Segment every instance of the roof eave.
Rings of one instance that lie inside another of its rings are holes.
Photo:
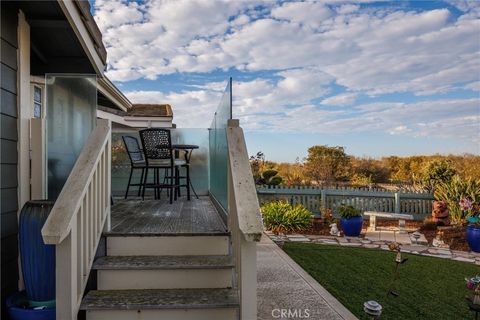
[[[120,109],[126,112],[127,111],[132,108],[132,104],[128,98],[106,77],[98,78],[98,90],[103,94],[111,101]]]
[[[91,37],[89,32],[84,21],[83,15],[81,14],[76,5],[74,0],[58,0],[58,4],[65,15],[68,21],[80,42],[91,63],[97,74],[102,78],[106,67],[106,63],[105,63],[97,50],[100,50]]]

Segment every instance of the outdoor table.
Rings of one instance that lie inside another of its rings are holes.
[[[194,149],[198,149],[199,147],[198,145],[188,144],[172,144],[172,149],[178,150],[180,151],[184,151],[184,158],[188,166],[190,163],[191,155]],[[190,178],[188,182],[190,185],[191,189],[198,200],[198,197],[191,181],[191,179]]]

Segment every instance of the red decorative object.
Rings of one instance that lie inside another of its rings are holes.
[[[445,201],[433,201],[432,217],[435,222],[439,225],[450,225],[449,212],[448,207]]]

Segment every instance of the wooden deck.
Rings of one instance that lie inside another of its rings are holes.
[[[111,216],[112,234],[142,235],[151,234],[174,235],[194,235],[201,234],[203,235],[225,233],[227,232],[225,225],[209,198],[205,196],[198,199],[193,198],[188,202],[184,196],[170,205],[167,199],[155,200],[127,199],[115,200],[112,209]]]

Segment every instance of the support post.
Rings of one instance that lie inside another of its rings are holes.
[[[257,286],[256,253],[256,242],[246,241],[242,236],[241,243],[241,262],[240,286],[242,289],[240,293],[241,295],[240,299],[241,305],[240,315],[242,320],[255,319],[257,318],[257,292],[256,294]]]
[[[400,202],[400,194],[401,193],[397,192],[394,194],[395,202],[395,213],[400,213],[401,209]]]
[[[326,200],[327,194],[325,189],[321,189],[321,208],[324,209],[326,208],[326,204],[327,204]]]
[[[77,259],[76,245],[74,242],[77,240],[76,227],[71,229],[70,233],[56,248],[56,319],[75,320],[77,319],[76,311],[77,309],[77,275]]]

